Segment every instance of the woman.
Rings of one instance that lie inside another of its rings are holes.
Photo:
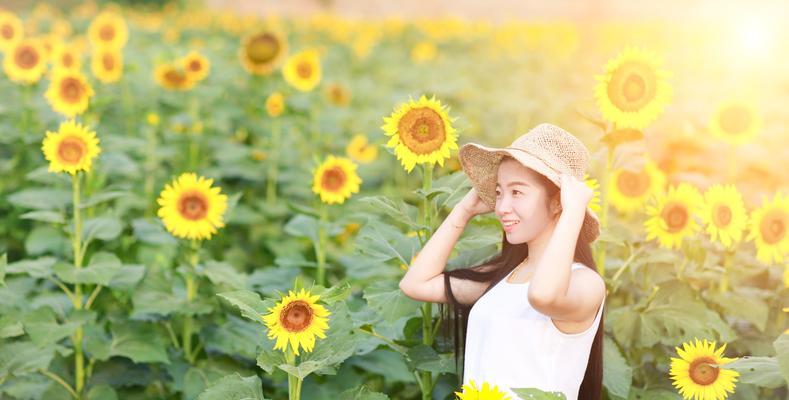
[[[462,146],[459,152],[460,163],[474,186],[454,208],[419,253],[400,283],[401,291],[415,300],[448,304],[452,308],[456,357],[464,341],[462,382],[489,383],[518,398],[510,389],[534,387],[542,390],[563,392],[568,399],[600,399],[602,380],[603,307],[606,291],[604,280],[597,272],[591,253],[590,243],[598,237],[600,228],[597,218],[588,205],[594,193],[583,181],[589,154],[585,146],[571,134],[554,125],[540,124],[505,148],[493,148],[471,143]],[[502,252],[489,261],[475,267],[444,271],[444,267],[455,244],[470,218],[494,211],[503,227]]]

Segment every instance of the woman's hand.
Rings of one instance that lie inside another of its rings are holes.
[[[480,199],[475,188],[473,186],[467,193],[461,201],[455,206],[459,208],[467,214],[469,218],[473,217],[477,215],[492,212],[494,211],[492,207],[490,207]]]
[[[573,209],[578,210],[582,213],[584,213],[588,204],[593,197],[594,193],[592,189],[584,182],[569,174],[560,174],[560,197],[562,210]]]

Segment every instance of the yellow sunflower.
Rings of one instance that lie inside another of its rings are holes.
[[[285,296],[273,307],[268,309],[269,314],[260,316],[268,328],[268,338],[272,339],[276,338],[275,350],[281,349],[286,352],[289,344],[294,353],[298,356],[300,347],[307,352],[313,351],[316,340],[316,336],[320,338],[326,338],[325,332],[328,328],[328,317],[331,313],[324,307],[316,302],[321,298],[302,288],[297,294],[289,289],[289,294]]]
[[[88,108],[89,100],[95,93],[85,77],[80,72],[73,70],[67,70],[55,69],[52,73],[52,78],[49,87],[45,94],[54,111],[62,114],[68,117],[72,117],[83,112]]]
[[[186,73],[190,80],[197,82],[202,80],[208,76],[210,69],[210,63],[208,59],[197,51],[192,51],[181,60],[183,64]]]
[[[125,21],[122,16],[110,11],[105,11],[96,16],[92,21],[88,29],[88,37],[94,48],[105,47],[119,50],[125,45],[128,39],[128,29]]]
[[[611,205],[622,213],[629,214],[643,209],[645,203],[653,194],[662,192],[665,186],[666,181],[666,177],[653,161],[649,160],[645,160],[644,167],[639,170],[635,171],[628,169],[620,168],[612,172],[608,186],[608,198]]]
[[[124,64],[123,63],[123,56],[120,50],[106,47],[93,50],[91,57],[91,71],[96,78],[103,83],[110,83],[117,82],[122,76]]]
[[[462,392],[454,392],[458,400],[510,400],[511,396],[499,389],[498,386],[492,386],[487,382],[483,382],[482,387],[478,388],[474,380],[470,380],[469,383],[462,386]]]
[[[304,92],[312,91],[320,82],[322,75],[320,60],[317,50],[305,50],[288,58],[283,67],[282,73],[285,81],[298,90]]]
[[[73,120],[61,122],[57,132],[47,131],[42,144],[42,150],[46,160],[50,162],[48,171],[53,172],[66,172],[73,175],[80,171],[90,171],[93,159],[100,153],[99,141],[95,132]]]
[[[40,41],[28,38],[19,41],[12,45],[5,54],[3,66],[6,74],[10,80],[18,83],[31,84],[39,81],[46,69],[46,60],[45,51]]]
[[[81,54],[75,46],[66,43],[62,43],[55,47],[50,60],[54,69],[64,69],[79,71],[82,66]]]
[[[644,223],[647,233],[646,240],[658,239],[660,246],[667,248],[680,248],[683,238],[693,234],[699,229],[695,219],[703,200],[702,196],[695,187],[683,182],[676,186],[670,187],[668,193],[659,194],[651,199],[652,200],[647,206],[647,213],[649,217]]]
[[[704,205],[700,213],[702,224],[706,226],[705,230],[710,236],[713,241],[718,241],[728,248],[730,248],[742,239],[743,233],[747,224],[747,214],[742,196],[733,184],[723,185],[718,184],[710,187],[704,194]]]
[[[227,208],[227,196],[221,193],[221,188],[212,186],[213,180],[198,176],[194,173],[183,173],[171,183],[166,185],[157,201],[160,206],[158,213],[168,231],[177,237],[196,240],[209,239],[220,228],[224,226],[223,216]]]
[[[355,161],[365,164],[372,162],[377,158],[378,152],[378,148],[376,145],[368,143],[368,138],[362,134],[356,134],[346,147],[346,154]]]
[[[285,108],[284,96],[279,92],[274,92],[268,96],[265,103],[265,107],[268,115],[271,117],[277,117],[283,113]]]
[[[755,105],[749,102],[740,100],[727,100],[719,104],[709,122],[709,127],[710,131],[714,136],[734,144],[740,144],[748,142],[756,136],[761,129],[763,124],[762,119]]]
[[[662,63],[654,53],[635,47],[627,47],[615,58],[609,61],[605,68],[605,74],[596,76],[598,82],[595,88],[595,96],[604,118],[613,122],[619,128],[627,128],[642,129],[657,118],[672,96],[672,89],[667,80],[671,73],[660,68]]]
[[[6,52],[11,49],[13,45],[14,45],[22,39],[24,35],[24,28],[21,19],[15,14],[4,10],[0,10],[0,51]]]
[[[783,262],[789,252],[789,236],[786,231],[789,226],[789,197],[781,193],[776,193],[770,202],[765,195],[762,200],[762,206],[752,212],[750,217],[748,241],[754,240],[757,248],[757,258],[767,264]]]
[[[587,174],[585,174],[584,178],[585,184],[593,190],[593,197],[589,204],[590,209],[596,213],[599,213],[601,210],[601,194],[599,188],[600,186],[598,180],[594,178],[592,178]]]
[[[416,164],[438,163],[442,167],[445,159],[450,158],[450,150],[458,148],[456,131],[447,112],[440,102],[433,97],[429,99],[423,94],[417,102],[412,99],[396,108],[394,112],[388,117],[384,117],[384,124],[382,128],[386,134],[391,137],[386,146],[390,148],[394,147],[396,156],[409,174]]]
[[[241,39],[241,46],[238,52],[238,57],[242,65],[249,73],[257,75],[266,75],[275,70],[287,53],[288,46],[282,35],[276,32],[263,30],[246,36]]]
[[[350,103],[351,97],[350,92],[346,88],[341,85],[337,84],[332,84],[327,86],[326,91],[327,98],[328,98],[330,103],[339,106],[346,106]]]
[[[410,56],[412,61],[417,64],[422,63],[433,60],[436,56],[437,51],[436,46],[432,42],[426,41],[422,41],[413,46],[411,50]]]
[[[183,67],[172,63],[166,63],[157,66],[154,71],[154,77],[157,83],[162,87],[169,90],[185,91],[193,88],[196,82],[192,80],[190,76]]]
[[[325,161],[315,170],[312,189],[314,193],[318,194],[322,202],[330,204],[336,203],[341,204],[354,193],[358,193],[360,188],[361,178],[356,174],[357,166],[353,161],[347,158],[329,155]]]
[[[721,400],[727,398],[729,392],[733,393],[739,372],[721,367],[736,359],[723,357],[723,352],[726,347],[726,343],[716,350],[716,341],[709,343],[705,338],[702,344],[696,337],[695,343],[683,343],[683,348],[675,347],[677,353],[681,358],[671,358],[670,375],[674,385],[685,400]]]

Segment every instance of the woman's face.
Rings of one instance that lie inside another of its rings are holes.
[[[524,166],[517,161],[506,157],[499,165],[496,192],[496,199],[495,212],[501,222],[508,242],[512,244],[520,244],[530,241],[539,235],[546,226],[554,221],[554,214],[549,209],[546,190],[534,171]]]

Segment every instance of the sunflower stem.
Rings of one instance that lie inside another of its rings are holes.
[[[278,118],[274,118],[272,122],[272,136],[271,143],[269,147],[269,156],[270,154],[267,177],[267,190],[266,192],[267,204],[272,207],[276,202],[276,198],[278,167],[281,130],[281,125]]]
[[[82,269],[83,253],[81,242],[82,230],[82,224],[80,206],[80,174],[76,173],[72,175],[72,199],[74,226],[74,231],[72,237],[72,244],[75,269]],[[75,380],[74,388],[78,398],[80,397],[84,386],[84,359],[82,346],[83,334],[83,328],[80,324],[72,337],[72,341],[74,346]],[[83,309],[82,296],[82,289],[81,284],[77,283],[74,290],[74,309],[79,310]]]
[[[610,183],[610,173],[613,162],[613,151],[609,149],[607,152],[606,164],[601,181],[601,212],[600,219],[601,231],[605,231],[608,225],[609,209],[609,204],[608,187]],[[596,260],[595,261],[598,271],[601,276],[605,276],[606,247],[606,243],[600,240],[597,244]]]
[[[157,165],[156,151],[158,134],[157,128],[152,127],[148,129],[147,136],[147,146],[145,167],[146,171],[145,184],[145,190],[147,202],[146,211],[146,217],[151,219],[154,215],[155,200],[153,194],[155,181],[154,180],[154,176]]]
[[[321,202],[319,204],[319,212],[318,241],[315,246],[317,265],[316,281],[318,285],[325,286],[326,276],[325,278],[326,258],[326,233],[325,228],[328,218],[326,205]]]
[[[431,200],[427,197],[432,185],[432,180],[433,164],[423,164],[423,182],[422,186],[423,192],[423,211],[422,215],[423,219],[422,224],[425,230],[424,235],[425,238],[429,237],[431,229]],[[423,337],[423,344],[429,346],[433,346],[433,330],[432,303],[426,302],[422,305],[423,327],[422,325]],[[423,400],[430,400],[432,397],[432,373],[425,371],[420,372],[422,395]]]
[[[729,288],[729,273],[733,257],[733,251],[727,248],[724,253],[723,266],[723,270],[719,286],[719,291],[722,293],[726,293]]]
[[[185,277],[187,302],[189,306],[196,296],[198,283],[195,279],[194,275],[199,259],[199,242],[196,240],[192,240],[191,243],[190,268]],[[182,337],[183,345],[182,347],[186,358],[191,364],[194,364],[196,354],[192,352],[192,331],[193,319],[191,313],[184,318],[183,331]]]
[[[289,373],[288,372],[289,400],[300,400],[300,395],[302,383],[302,379]],[[296,367],[296,355],[290,347],[286,347],[285,354],[287,364]]]

